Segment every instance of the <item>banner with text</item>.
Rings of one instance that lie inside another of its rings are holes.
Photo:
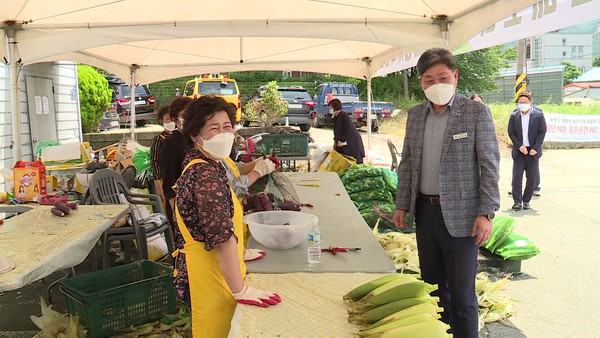
[[[544,141],[555,142],[600,142],[600,115],[569,115],[549,113],[544,113],[547,125],[547,132]]]

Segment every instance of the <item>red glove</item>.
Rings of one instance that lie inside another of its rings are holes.
[[[275,305],[281,302],[281,298],[278,294],[268,291],[259,290],[251,286],[246,286],[238,293],[233,295],[234,299],[241,304],[252,305],[262,307],[267,307],[271,305]]]
[[[276,168],[281,166],[281,162],[277,156],[268,156],[269,159],[274,163],[275,163]]]
[[[258,249],[245,249],[243,258],[245,262],[248,262],[260,259],[264,257],[266,253],[265,251]]]

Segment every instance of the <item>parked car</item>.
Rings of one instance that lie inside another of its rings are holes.
[[[329,112],[328,102],[333,98],[337,98],[342,102],[343,110],[349,114],[357,128],[367,125],[367,111],[368,105],[366,101],[360,101],[357,86],[349,83],[323,83],[316,87],[313,97],[315,114],[316,112],[315,126],[320,127],[320,126],[333,123],[333,117]],[[372,121],[371,128],[372,131],[378,131],[379,127],[384,119],[391,117],[394,108],[392,103],[384,102],[371,102]]]
[[[315,117],[313,100],[307,90],[300,86],[291,86],[289,87],[278,87],[278,91],[282,94],[282,99],[288,103],[288,112],[275,124],[283,125],[287,124],[297,126],[299,126],[301,130],[305,132],[309,130],[313,124],[313,121]],[[252,93],[248,100],[261,100],[260,92],[265,89],[263,85]],[[252,122],[246,118],[243,125],[247,126]]]
[[[236,105],[237,107],[236,121],[239,122],[241,119],[241,98],[236,80],[229,78],[225,75],[217,77],[210,75],[206,75],[200,78],[197,77],[192,80],[186,82],[183,95],[195,99],[203,95],[215,95],[220,96],[228,102]]]
[[[107,130],[116,129],[120,128],[120,123],[119,116],[116,112],[116,110],[112,111],[108,111],[103,114],[103,117],[99,125],[99,131],[103,131]]]
[[[106,77],[113,92],[111,103],[109,107],[108,113],[116,112],[118,114],[120,125],[124,125],[127,126],[130,122],[131,91],[131,87],[121,79],[114,77]],[[155,101],[154,97],[146,85],[138,85],[135,90],[135,94],[134,98],[135,102],[135,112],[136,126],[140,127],[145,125],[150,121],[156,119],[155,105]]]

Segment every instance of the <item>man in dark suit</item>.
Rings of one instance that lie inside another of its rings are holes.
[[[519,95],[516,101],[518,108],[511,114],[508,125],[508,134],[513,144],[512,149],[513,166],[512,175],[512,194],[514,202],[512,209],[516,211],[523,209],[530,209],[530,201],[534,193],[534,190],[539,183],[539,159],[542,154],[542,144],[547,130],[546,123],[543,113],[538,107],[532,106],[533,95],[530,91],[525,91]],[[524,190],[522,189],[523,171],[526,175],[526,184]]]
[[[428,101],[409,110],[401,161],[398,168],[398,187],[394,224],[401,229],[407,226],[405,219],[408,212],[416,225],[416,233],[422,280],[440,287],[434,294],[440,297],[440,306],[444,308],[441,319],[449,324],[455,337],[466,338],[478,338],[478,304],[475,292],[475,279],[478,249],[491,235],[493,214],[499,207],[499,149],[491,114],[487,106],[456,94],[458,75],[453,55],[445,49],[435,48],[423,53],[417,63],[420,84]]]

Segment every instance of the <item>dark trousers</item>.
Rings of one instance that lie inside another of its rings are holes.
[[[438,290],[431,294],[440,298],[439,306],[444,308],[441,320],[450,325],[455,338],[478,338],[478,303],[475,291],[475,279],[478,249],[475,243],[475,237],[454,238],[448,232],[444,222],[440,206],[418,201],[416,207],[416,234],[422,279],[431,284],[438,284]]]
[[[515,204],[529,203],[533,195],[534,189],[539,182],[539,161],[532,156],[519,153],[513,161],[512,180],[512,193],[513,199]],[[522,188],[523,174],[525,171],[526,179],[525,189]]]

